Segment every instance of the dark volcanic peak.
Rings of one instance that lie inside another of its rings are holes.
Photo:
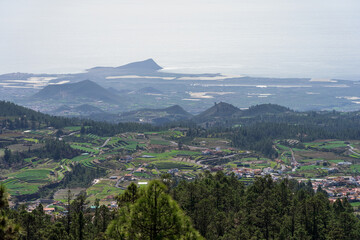
[[[119,97],[94,82],[89,80],[85,80],[75,83],[66,84],[58,85],[51,85],[47,86],[34,95],[33,98],[45,100],[50,99],[66,99],[71,100],[80,98],[99,101],[99,100],[112,103],[117,102]]]
[[[207,119],[217,117],[215,118],[222,117],[229,117],[236,113],[240,112],[241,110],[238,108],[230,104],[223,102],[219,102],[221,103],[215,103],[215,105],[196,116],[195,118],[201,120],[205,120]]]

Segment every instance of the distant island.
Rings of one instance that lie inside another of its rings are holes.
[[[47,74],[13,73],[0,75],[0,92],[4,100],[10,100],[27,107],[47,113],[53,113],[61,115],[64,111],[55,111],[64,104],[72,108],[71,114],[75,116],[83,114],[76,111],[76,107],[84,104],[88,104],[110,114],[119,114],[136,110],[165,108],[175,105],[180,105],[188,112],[195,115],[211,107],[214,102],[227,102],[240,109],[245,109],[251,106],[269,103],[281,105],[295,110],[304,111],[309,110],[320,111],[324,110],[353,111],[360,109],[360,82],[335,79],[289,78],[263,78],[247,76],[230,76],[219,74],[183,74],[164,71],[153,59],[136,62],[117,67],[97,67],[91,68],[82,73],[72,74]]]

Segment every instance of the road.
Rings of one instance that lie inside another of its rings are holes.
[[[201,163],[204,161],[216,161],[218,160],[231,158],[237,155],[238,154],[232,154],[230,155],[226,155],[228,156],[214,158],[208,159],[203,159],[196,162],[197,163],[203,166],[203,167],[208,166]]]
[[[354,154],[357,155],[358,155],[360,154],[353,150],[355,149],[355,148],[349,144],[347,146],[349,147],[349,151]]]
[[[100,148],[105,147],[107,144],[111,139],[111,138],[112,137],[108,138]]]
[[[291,160],[291,164],[293,167],[292,172],[295,172],[297,168],[297,166],[300,164],[296,161],[293,150],[291,149],[290,148],[292,157]]]

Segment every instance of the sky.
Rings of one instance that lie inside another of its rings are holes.
[[[299,77],[334,78],[360,80],[360,0],[354,0],[180,0],[50,0],[0,0],[0,74],[12,72],[53,73],[80,72],[95,66],[117,66],[136,61],[152,58],[167,71],[182,72],[218,72],[230,74],[271,77]]]

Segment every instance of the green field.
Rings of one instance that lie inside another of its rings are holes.
[[[305,171],[314,170],[318,168],[322,168],[322,166],[314,165],[306,165],[308,166],[304,166],[298,167],[296,171]]]
[[[359,207],[360,206],[360,202],[354,202],[350,203],[351,205],[351,206],[355,207]]]
[[[87,195],[89,196],[88,199],[89,201],[93,203],[97,198],[101,200],[105,198],[110,195],[116,196],[124,191],[120,189],[115,187],[114,188],[115,183],[114,181],[106,180],[101,180],[100,182],[92,186],[86,190]],[[107,201],[105,200],[104,200],[102,201]]]
[[[73,131],[80,131],[81,130],[81,126],[68,126],[70,127],[65,127],[64,130]]]
[[[308,147],[316,148],[321,149],[328,149],[339,148],[343,148],[347,147],[347,143],[346,145],[344,141],[331,141],[327,142],[316,142],[304,143],[305,146]]]
[[[7,180],[2,182],[5,186],[11,195],[12,195],[31,194],[37,192],[39,187],[43,184],[30,183],[24,182],[17,179],[9,179]]]
[[[360,164],[354,164],[350,166],[350,169],[355,172],[360,172]]]
[[[198,168],[198,165],[177,161],[157,161],[150,163],[153,164],[160,170],[165,170],[177,168],[180,170],[183,169],[190,170],[194,170]]]
[[[80,146],[83,144],[79,145],[81,144],[71,144],[70,146],[75,149],[82,150],[80,151],[91,153],[98,154],[99,152],[99,150],[83,146]]]
[[[50,169],[27,169],[29,170],[24,170],[14,173],[8,175],[9,179],[3,182],[5,186],[9,189],[10,194],[14,195],[25,194],[29,194],[37,192],[39,187],[48,183],[54,180],[59,180],[54,176],[50,177]],[[58,173],[58,177],[63,177],[63,174]]]
[[[285,150],[286,151],[290,150],[290,148],[286,146],[279,144],[278,144],[275,146],[281,150]]]
[[[46,182],[50,180],[50,175],[49,175],[51,170],[47,169],[29,169],[31,170],[26,170],[15,173],[8,175],[8,177],[13,177],[19,180],[29,182]]]
[[[150,140],[150,144],[158,145],[162,145],[169,146],[170,144],[170,142],[162,140],[152,139],[154,140]]]
[[[156,153],[144,152],[143,155],[148,155],[153,156],[155,157],[150,159],[154,160],[168,160],[175,157],[179,155],[182,156],[195,156],[200,155],[200,152],[189,151],[181,150],[173,150],[169,152],[160,153]]]
[[[30,142],[39,143],[39,140],[34,138],[24,138],[24,140]]]

